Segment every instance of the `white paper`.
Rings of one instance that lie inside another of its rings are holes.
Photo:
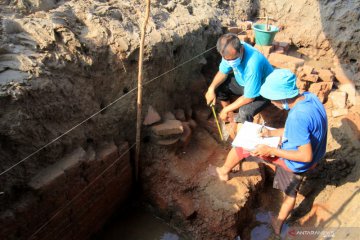
[[[233,147],[241,147],[248,151],[252,151],[255,150],[256,146],[259,144],[263,144],[268,145],[268,146],[277,148],[280,141],[280,137],[265,137],[263,138],[258,136],[262,125],[246,121],[241,128],[237,134],[232,144]],[[274,130],[274,128],[266,127],[267,129]]]

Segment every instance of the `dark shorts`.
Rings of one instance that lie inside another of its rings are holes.
[[[261,96],[259,96],[254,99],[254,101],[239,108],[238,114],[236,115],[235,120],[237,122],[243,123],[246,121],[252,122],[255,115],[264,109],[268,105],[270,104],[270,101],[266,99]],[[234,74],[229,74],[227,78],[221,85],[217,87],[216,92],[217,99],[221,101],[230,101],[232,96],[241,97],[244,93],[244,87],[238,84],[235,79]]]
[[[273,183],[273,187],[280,190],[290,197],[296,197],[296,195],[302,182],[303,178],[303,174],[298,174],[293,172],[288,168],[283,159],[276,157],[258,157],[261,159],[269,163],[276,165],[275,175]],[[249,152],[240,147],[236,147],[236,152],[240,159],[247,158],[245,157],[251,156]]]

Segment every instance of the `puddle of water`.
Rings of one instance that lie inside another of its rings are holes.
[[[256,219],[257,225],[252,229],[250,234],[251,238],[251,240],[266,240],[270,238],[273,232],[271,225],[270,212],[264,209],[260,208],[259,208],[255,210],[256,215]],[[281,239],[286,239],[286,237],[288,229],[288,225],[285,223],[282,228],[281,234]]]
[[[119,240],[117,239],[126,240],[185,240],[187,239],[172,228],[162,220],[149,213],[144,210],[136,210],[134,209],[128,213],[118,217],[112,220],[94,239],[109,240]]]

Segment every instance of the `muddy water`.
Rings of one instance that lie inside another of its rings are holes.
[[[256,218],[255,222],[256,226],[252,228],[250,235],[251,240],[269,240],[272,235],[273,234],[270,221],[270,217],[269,213],[272,212],[272,213],[274,212],[268,210],[268,209],[259,208],[255,210]],[[288,230],[288,226],[289,225],[285,224],[284,225],[281,232],[281,239],[285,239]]]
[[[116,217],[107,225],[104,230],[92,239],[111,240],[176,240],[184,240],[188,239],[169,226],[166,222],[159,218],[158,218],[147,211],[141,208],[137,209],[134,208],[126,213]]]

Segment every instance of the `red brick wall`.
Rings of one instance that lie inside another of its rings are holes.
[[[38,175],[34,177],[28,185],[33,190],[23,196],[20,201],[14,203],[12,208],[0,214],[0,239],[29,239],[31,235],[34,239],[86,239],[101,228],[108,218],[120,204],[124,202],[129,195],[132,185],[132,173],[129,152],[124,154],[129,148],[128,144],[124,143],[117,146],[113,143],[104,143],[95,150],[90,148],[86,152],[80,147],[54,164],[41,171]],[[36,234],[32,236],[35,232],[47,222],[51,218],[53,219]],[[99,177],[101,173],[115,161],[117,162]]]

